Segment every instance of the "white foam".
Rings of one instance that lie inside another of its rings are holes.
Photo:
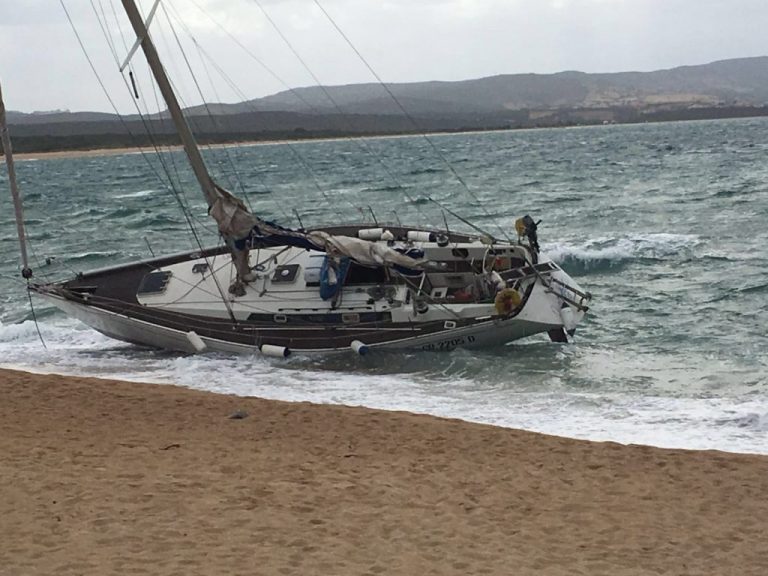
[[[536,348],[549,345],[514,346],[507,356],[493,357],[493,361],[509,368],[487,371],[488,360],[463,351],[450,355],[404,356],[395,368],[390,359],[351,357],[329,362],[300,359],[283,360],[252,356],[200,355],[188,356],[144,349],[116,342],[69,319],[55,319],[40,325],[48,349],[41,347],[33,322],[0,326],[0,366],[18,369],[180,385],[213,392],[294,401],[356,405],[424,413],[572,437],[672,447],[768,453],[764,439],[768,412],[768,399],[737,394],[715,397],[701,393],[706,383],[697,388],[687,381],[682,388],[657,386],[654,391],[620,387],[639,378],[654,378],[645,368],[648,359],[615,358],[617,366],[635,367],[619,378],[610,371],[595,372],[596,367],[609,365],[612,359],[584,352],[570,359],[568,351],[550,354],[551,370],[542,371]],[[587,378],[603,387],[598,390],[579,390],[556,367],[561,366],[573,379]],[[622,385],[610,386],[614,379]]]
[[[560,263],[570,260],[577,260],[587,264],[600,262],[619,263],[640,258],[664,259],[683,254],[701,243],[700,237],[693,235],[658,233],[654,234],[639,234],[622,237],[599,237],[576,244],[557,242],[544,244],[543,249],[546,254],[556,262]]]
[[[153,189],[145,189],[147,190],[142,190],[135,192],[122,194],[113,196],[114,199],[123,199],[140,198],[149,196],[157,193],[157,190]]]

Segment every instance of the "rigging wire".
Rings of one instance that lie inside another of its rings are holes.
[[[235,36],[231,33],[217,20],[212,16],[195,0],[190,0],[197,9],[292,95],[309,109],[317,113],[322,112],[302,96],[300,92],[288,84],[261,59],[257,56]],[[342,138],[354,143],[377,162],[399,189],[406,188],[389,169],[382,159],[367,143],[365,139],[346,136]],[[290,142],[285,142],[281,144],[288,147],[297,161],[312,179],[315,187],[327,201],[326,195],[319,182],[318,176],[313,168]],[[203,50],[204,54],[229,86],[249,109],[255,112],[259,111],[251,102],[250,98],[244,94],[215,61]],[[275,22],[271,20],[271,24],[310,74],[323,89],[322,85],[312,71],[295,50],[277,26]],[[416,201],[405,191],[406,196],[423,222],[427,219],[419,207],[420,203]],[[346,115],[329,95],[329,99],[334,105],[341,118],[346,120]],[[346,197],[343,199],[354,209],[362,214],[362,209]],[[352,130],[351,124],[347,121],[347,130]]]
[[[215,128],[218,124],[218,120],[213,114],[199,84],[183,49],[181,42],[164,3],[162,8],[177,44],[183,55],[189,71],[192,76],[211,124]],[[239,184],[240,189],[249,207],[253,211],[248,194],[233,159],[226,147],[218,147],[218,150],[222,152],[234,175],[236,183]],[[203,58],[201,56],[200,60],[216,99],[219,100],[218,93],[212,78]],[[176,16],[187,33],[190,36],[200,56],[200,48],[199,44],[189,30],[180,19]],[[208,148],[212,151],[216,149],[212,146]]]
[[[252,210],[252,205],[249,196],[233,160],[226,146],[218,146],[219,150],[223,148],[223,152],[234,172],[236,181],[240,186],[246,201]],[[203,50],[172,4],[169,4],[170,8],[173,13],[173,17],[182,27],[196,47],[199,53]],[[281,205],[272,195],[270,199],[278,210],[288,220],[290,218]],[[164,4],[163,9],[167,19],[176,39],[177,43],[182,50],[180,42]],[[214,117],[207,106],[206,100],[200,90],[199,90],[202,101],[206,104],[206,109],[211,123],[215,125],[216,121]],[[215,85],[204,62],[203,66],[215,93],[216,93]],[[269,189],[259,173],[257,178],[267,193]],[[214,147],[210,145],[205,147],[213,153]],[[166,41],[164,35],[162,40]],[[243,100],[248,99],[243,96]]]
[[[205,9],[201,7],[197,0],[188,0],[204,15],[250,57],[256,62],[271,76],[282,86],[301,102],[309,108],[314,109],[313,105],[308,101],[296,90],[285,81],[271,68],[261,59],[257,56],[235,36],[230,32],[218,21],[209,14]]]
[[[257,5],[267,20],[299,62],[310,75],[316,84],[334,108],[347,123],[347,129],[351,131],[352,126],[347,120],[347,116],[332,96],[327,88],[309,66],[285,35],[263,6],[260,0],[253,0]],[[414,207],[422,220],[425,221],[426,217],[419,207],[419,203],[408,193],[407,189],[383,161],[379,155],[375,153],[366,140],[361,138],[351,138],[350,136],[349,140],[353,140],[366,152],[380,164],[386,174],[398,188],[402,190],[405,195]],[[316,111],[316,107],[313,106],[310,108]],[[297,91],[291,90],[292,94]]]
[[[205,251],[191,217],[191,213],[185,210],[185,206],[182,197],[183,192],[180,193],[174,184],[173,188],[174,194],[188,223],[191,232],[197,245],[201,252]],[[237,319],[235,315],[230,302],[217,276],[213,274],[213,280],[219,293],[221,300],[233,324],[237,324]],[[199,91],[199,86],[196,78],[193,73],[185,52],[179,45],[180,50],[195,83]],[[215,255],[210,263],[208,257],[204,256],[203,259],[212,269],[216,259]],[[163,163],[168,178],[173,184],[173,179],[165,164]],[[183,100],[178,96],[179,90],[174,87],[173,89],[183,106]],[[163,41],[168,44],[161,27],[160,34]],[[156,82],[152,82],[153,90]],[[172,82],[169,77],[167,81]],[[172,54],[171,50],[166,51]],[[169,25],[172,25],[169,19]],[[173,167],[176,168],[175,162]],[[157,97],[155,93],[156,101]]]
[[[181,185],[182,181],[178,158],[183,154],[179,154],[169,142],[165,147],[167,154],[163,157],[168,159],[170,167],[173,171],[174,176],[171,175],[167,164],[165,169],[170,182],[179,184],[177,189],[180,195],[179,202],[183,201],[182,210],[187,210],[189,215],[204,229],[212,235],[218,235],[217,231],[211,229],[209,219],[202,220],[192,212],[192,203],[189,198],[185,188]],[[152,89],[152,93],[154,100],[157,118],[161,132],[166,132],[175,133],[175,128],[171,122],[170,130],[167,129],[170,120],[163,112],[163,108],[161,105],[161,97],[158,92],[158,88],[155,82],[151,78],[149,83]],[[167,47],[167,41],[160,28],[160,36]]]
[[[170,178],[168,183],[162,178],[156,168],[147,155],[143,147],[139,145],[137,137],[132,131],[117,107],[87,50],[66,6],[63,0],[59,0],[67,18],[69,24],[87,61],[103,92],[123,127],[146,162],[161,184],[165,187],[170,187],[175,194],[179,194]],[[168,170],[164,165],[157,141],[145,116],[133,97],[132,100],[159,161],[168,176]],[[108,43],[110,43],[108,29],[105,24],[101,22],[92,0],[91,5],[95,12],[101,29]],[[123,74],[123,81],[130,93],[130,88]],[[116,62],[119,66],[119,61],[116,57]]]
[[[420,131],[421,135],[428,143],[437,156],[443,161],[455,178],[460,184],[478,203],[481,208],[507,240],[511,243],[513,242],[507,233],[500,225],[497,221],[486,209],[482,201],[471,189],[465,180],[458,172],[453,165],[429,136],[424,132],[422,128],[416,120],[407,110],[389,87],[378,74],[322,5],[319,0],[314,0],[314,2],[345,41],[355,53],[397,106],[403,114],[416,129]],[[260,0],[253,0],[258,3]]]
[[[212,231],[207,222],[202,222],[192,211],[183,189],[176,186],[175,182],[181,182],[181,178],[173,149],[170,144],[164,147],[169,153],[167,157],[160,152],[163,145],[159,143],[157,136],[152,127],[151,114],[147,104],[145,113],[141,108],[141,102],[148,102],[141,91],[141,86],[134,83],[133,68],[129,67],[131,78],[130,87],[122,72],[123,81],[129,91],[138,89],[141,97],[137,100],[132,98],[134,106],[139,116],[167,180],[164,180],[144,152],[141,146],[138,146],[143,156],[158,179],[164,187],[172,191],[192,232],[194,239],[192,243],[192,248],[203,248],[194,228],[193,219],[211,234]],[[90,0],[93,9],[105,39],[112,48],[113,55],[116,65],[120,67],[120,60],[114,47],[115,43],[112,37],[105,13],[102,6],[103,23],[92,1]],[[127,52],[127,44],[113,1],[109,2],[124,46]],[[154,83],[152,84],[155,101],[158,111],[161,110]],[[122,115],[115,109],[116,113],[128,132],[133,136],[123,121]],[[157,116],[162,127],[164,123],[163,115],[158,112]],[[175,181],[168,166],[167,160],[169,160],[175,174]],[[101,7],[101,0],[98,0]]]
[[[154,167],[152,163],[140,147],[143,156],[163,186],[171,190],[177,201],[186,220],[194,238],[193,248],[198,247],[202,249],[201,242],[198,237],[192,221],[193,219],[197,220],[186,203],[183,193],[177,188],[166,163],[165,156],[161,154],[160,145],[157,141],[156,135],[152,129],[151,121],[149,119],[150,114],[148,108],[146,116],[140,106],[139,101],[147,101],[143,97],[138,100],[131,99],[144,127],[146,133],[154,150],[159,163],[168,180],[163,179]],[[106,20],[102,23],[96,10],[92,0],[91,4],[100,26],[103,35],[108,44],[114,46]],[[124,73],[121,75],[127,89],[131,92],[131,88],[140,90],[140,86],[134,82],[134,77],[131,75],[131,85],[129,86]],[[173,164],[176,175],[178,181],[180,181],[178,170],[176,166],[173,153],[169,155]],[[115,49],[113,54],[117,67],[121,64]],[[116,114],[123,121],[122,115],[115,109]],[[116,14],[113,5],[113,14]],[[123,41],[125,45],[124,37]]]
[[[310,164],[301,154],[297,149],[296,145],[286,141],[280,144],[287,147],[297,162],[310,177],[315,188],[329,205],[331,209],[335,210],[335,205],[321,185],[317,174]],[[222,76],[228,84],[244,102],[248,102],[248,97],[243,93],[225,73],[211,58],[203,49],[203,54]],[[280,212],[288,219],[290,218],[281,205],[277,203]],[[269,189],[259,173],[258,178],[266,190],[270,190]],[[359,208],[346,197],[343,199],[355,209]],[[254,106],[247,104],[252,111],[258,111]]]
[[[31,294],[30,285],[27,281],[27,294],[32,315],[36,330],[41,343],[44,349],[47,350],[47,347],[40,329]]]
[[[163,145],[158,142],[154,147],[168,181],[162,183],[168,187],[174,186],[174,182],[181,182],[180,173],[172,144]],[[129,63],[131,85],[135,91],[138,87],[137,97],[134,101],[134,105],[142,119],[147,118],[144,124],[146,132],[152,137],[157,138],[159,134],[153,131],[151,119],[153,115],[149,109],[149,104],[145,104],[146,114],[141,109],[141,102],[148,102],[141,90],[141,84],[137,85],[134,80],[134,67]],[[151,82],[155,104],[157,111],[155,115],[160,125],[161,133],[165,132],[163,128],[166,124],[158,96],[155,84]],[[190,207],[184,189],[180,188],[176,190],[187,204],[182,206],[182,210],[188,211],[188,215],[206,229],[210,231],[209,227],[195,216]],[[114,2],[110,0],[110,4],[117,28],[120,34],[125,52],[129,51],[128,44],[114,6]],[[105,15],[102,31],[110,44],[115,45]],[[166,156],[161,155],[158,150],[161,146],[170,153],[167,156],[176,178],[174,181],[165,161]],[[120,67],[120,60],[115,49],[114,51],[115,63]],[[100,4],[102,0],[98,0]]]
[[[306,160],[298,151],[295,145],[288,142],[283,142],[282,145],[286,146],[292,154],[294,158],[311,177],[314,186],[321,195],[328,205],[330,209],[335,211],[336,206],[331,198],[321,185],[316,173],[311,166]],[[279,209],[287,219],[290,219],[284,208],[278,204]],[[346,196],[344,199],[353,209],[359,208],[353,204]],[[248,97],[241,93],[240,94],[244,101]],[[269,190],[264,182],[264,188]],[[259,174],[259,179],[263,182]],[[206,53],[208,59],[209,57]]]
[[[293,95],[303,103],[313,109],[312,105],[307,101],[293,88],[287,84],[284,80],[243,44],[194,0],[190,0],[195,7],[223,32],[250,57],[255,61],[276,80]],[[331,209],[335,211],[335,205],[328,197],[320,182],[316,172],[292,144],[286,141],[280,144],[287,147],[304,170],[312,180],[314,186],[328,203]],[[259,110],[251,103],[251,99],[240,90],[238,86],[193,38],[194,42],[232,90],[236,93],[241,100],[251,111],[258,112]],[[347,197],[343,198],[354,210],[359,209]],[[279,209],[288,220],[290,218],[278,202]]]
[[[201,11],[213,22],[253,59],[260,65],[282,85],[295,97],[311,109],[316,109],[293,88],[284,81],[270,68],[261,59],[256,56],[234,36],[193,0],[192,1],[200,11]],[[329,203],[333,209],[334,205],[327,197],[324,191],[320,185],[318,176],[313,168],[290,142],[284,142],[283,144],[289,148],[299,163],[313,180],[314,185]],[[250,99],[245,95],[207,53],[204,53],[229,85],[238,95],[245,104],[254,112],[258,112],[258,109],[250,103]],[[352,208],[359,210],[359,208],[346,197],[344,199],[350,204]]]
[[[168,182],[166,187],[172,189],[183,215],[189,220],[193,220],[209,233],[216,234],[208,225],[194,214],[191,207],[191,203],[184,187],[180,185],[182,180],[177,159],[178,154],[171,143],[162,144],[153,129],[152,117],[154,116],[159,127],[159,134],[174,133],[175,129],[166,130],[167,122],[155,82],[151,78],[149,82],[152,92],[156,111],[154,115],[150,110],[148,101],[141,91],[141,100],[134,100],[134,104],[141,115],[140,106],[143,101],[145,107],[147,120],[145,124],[145,130],[158,140],[155,146],[156,155]],[[114,8],[114,1],[110,0],[126,52],[127,53],[129,49],[120,25],[120,21]],[[191,244],[193,248],[199,247],[200,241],[195,237]],[[159,34],[162,40],[167,43],[161,28]],[[190,229],[194,232],[194,225],[189,221]],[[158,148],[162,148],[166,154],[161,154]],[[115,64],[120,65],[119,59]]]
[[[202,252],[204,248],[192,221],[191,216],[185,208],[181,195],[175,186],[161,155],[159,147],[144,115],[136,101],[132,99],[160,162],[169,178],[170,187],[181,208],[197,246]],[[133,135],[110,95],[88,52],[63,0],[59,0],[69,23],[90,66],[108,100],[128,133],[133,137]],[[216,284],[219,289],[222,301],[234,323],[236,319],[222,287],[216,278]],[[96,12],[103,34],[108,34],[102,24]],[[151,162],[145,157],[150,167],[155,173],[159,177]],[[140,151],[144,154],[143,148],[139,147]],[[122,75],[124,82],[126,77]],[[208,258],[205,259],[208,264]]]

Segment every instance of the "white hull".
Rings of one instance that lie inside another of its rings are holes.
[[[261,352],[257,346],[248,346],[213,338],[199,338],[205,345],[205,350],[199,350],[187,333],[74,302],[49,293],[42,295],[52,304],[70,316],[111,338],[145,346],[194,354],[203,351],[243,354],[253,354]],[[522,317],[491,320],[441,333],[413,337],[369,346],[373,350],[415,350],[440,352],[453,350],[457,348],[486,348],[500,345],[554,329],[560,328],[563,324],[538,322]],[[352,353],[351,349],[337,349],[319,348],[299,350],[300,354],[314,355],[336,353]]]
[[[499,345],[557,328],[562,325],[536,322],[525,318],[515,318],[491,320],[441,333],[413,337],[370,346],[374,350],[403,350],[448,351],[458,348],[485,348]],[[201,352],[185,332],[146,322],[108,311],[77,303],[52,294],[41,294],[51,303],[68,315],[77,319],[108,337],[136,344],[188,353],[197,353]],[[257,346],[251,346],[210,338],[200,338],[207,348],[203,351],[243,354],[252,354],[261,352]],[[352,349],[303,349],[299,353],[311,355],[335,353],[352,353]]]
[[[189,353],[213,352],[279,355],[299,354],[364,353],[374,350],[446,351],[461,347],[478,348],[497,346],[538,333],[549,332],[552,338],[562,342],[584,315],[588,297],[573,280],[541,253],[535,265],[527,259],[528,251],[520,245],[498,244],[489,258],[489,247],[474,239],[442,246],[430,241],[418,244],[435,268],[412,281],[377,269],[351,267],[337,284],[336,297],[323,296],[322,266],[329,260],[325,254],[294,247],[257,249],[252,277],[236,294],[226,288],[236,276],[232,260],[221,252],[187,253],[90,272],[65,283],[37,286],[33,289],[60,309],[106,335],[126,342]],[[503,292],[512,292],[518,301],[504,312],[493,298]],[[482,271],[489,261],[506,263],[499,274]]]

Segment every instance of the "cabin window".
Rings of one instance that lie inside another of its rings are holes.
[[[137,291],[137,295],[161,294],[165,291],[172,275],[172,272],[168,271],[164,271],[160,272],[153,272],[144,276]]]
[[[283,265],[276,268],[272,278],[272,283],[290,283],[294,282],[300,269],[300,265],[296,264],[289,265]]]
[[[390,282],[386,269],[383,267],[372,268],[361,266],[353,262],[351,262],[345,278],[344,285],[374,284],[381,284]]]

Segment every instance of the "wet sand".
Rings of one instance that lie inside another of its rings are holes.
[[[63,158],[61,159],[88,157],[92,157],[113,156],[125,154],[137,154],[141,152],[141,149],[137,147],[125,147],[123,148],[112,148],[85,150],[69,150],[45,152],[26,152],[20,153],[14,151],[13,156],[14,160],[41,160]]]
[[[274,575],[467,575],[763,575],[768,574],[768,457],[587,442],[412,414],[215,395],[172,386],[41,375],[0,369],[0,576],[140,574],[155,575],[223,574]],[[229,418],[237,411],[248,413],[244,419]]]
[[[14,152],[13,156],[16,161],[31,160],[62,159],[70,159],[96,157],[116,156],[130,154],[139,154],[143,153],[154,156],[156,154],[155,150],[149,147],[140,147],[125,147],[105,148],[82,150],[66,150],[43,152]],[[244,142],[242,143],[231,143],[200,146],[203,148],[234,148],[243,146],[257,146],[265,142]],[[164,152],[171,151],[183,151],[182,147],[178,145],[163,146],[159,149]]]

